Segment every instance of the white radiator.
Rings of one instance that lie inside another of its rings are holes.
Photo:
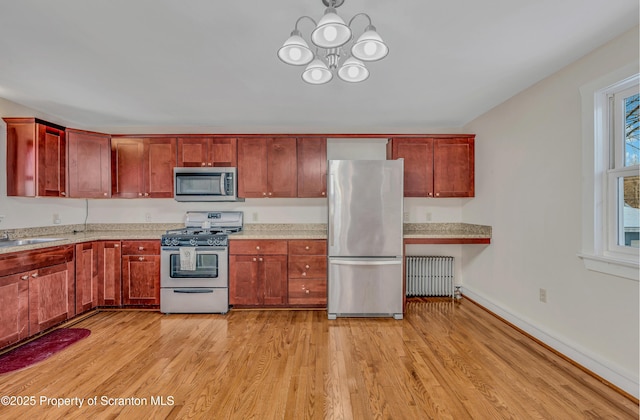
[[[406,296],[410,297],[417,296],[447,296],[454,297],[454,257],[448,256],[407,256],[406,261]]]

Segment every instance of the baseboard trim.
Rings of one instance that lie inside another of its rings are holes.
[[[470,288],[463,286],[462,291],[463,297],[510,325],[529,337],[568,361],[600,381],[604,383],[637,404],[639,403],[640,384],[637,379],[631,378],[627,375],[606,365],[588,352],[577,348],[553,336],[489,300]]]

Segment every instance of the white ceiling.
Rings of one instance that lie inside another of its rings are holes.
[[[300,16],[309,15],[317,21],[325,10],[321,0],[226,0],[118,0],[98,1],[76,0],[0,0],[0,96],[46,113],[77,127],[112,132],[208,132],[351,133],[432,132],[435,127],[455,129],[638,24],[639,0],[347,0],[337,11],[346,21],[359,12],[367,12],[391,51],[386,59],[368,65],[372,76],[361,84],[348,84],[336,78],[327,85],[311,86],[301,81],[302,68],[282,64],[275,54]],[[313,25],[303,20],[300,28],[307,39]],[[364,28],[365,19],[353,21],[358,36]]]

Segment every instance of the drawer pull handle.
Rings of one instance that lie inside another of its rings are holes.
[[[23,280],[27,280],[29,279],[29,275],[25,275],[20,277],[22,281]]]

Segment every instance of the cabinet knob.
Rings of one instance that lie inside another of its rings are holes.
[[[428,196],[432,196],[434,194],[430,192],[429,191]]]
[[[305,276],[308,274],[306,272],[301,272],[303,273],[300,275]]]
[[[32,278],[37,278],[38,277],[38,273],[34,273],[32,274],[31,275]]]
[[[27,280],[29,279],[29,275],[25,275],[20,277],[22,281],[23,280]]]
[[[150,195],[148,194],[150,193],[145,192],[144,195],[145,197]]]
[[[307,288],[305,291],[306,294],[309,294],[310,292],[309,288],[308,290]]]
[[[140,261],[144,261],[144,257],[139,257],[138,260]]]
[[[266,196],[267,195],[266,192],[263,192],[263,196]]]
[[[260,250],[260,246],[256,246],[256,250]]]
[[[256,262],[257,260],[257,258],[253,258],[253,261]]]
[[[103,196],[108,196],[108,194],[109,193],[105,192],[104,191]]]
[[[138,196],[142,196],[143,194],[142,193],[138,193]]]
[[[143,251],[144,249],[144,247],[143,246],[139,246],[138,249],[139,251]]]
[[[62,197],[63,196],[66,196],[66,194],[64,191],[60,193]]]
[[[272,196],[272,193],[270,192],[267,194],[270,196]]]
[[[208,166],[212,166],[212,163],[208,163]]]
[[[440,193],[436,193],[436,196],[440,196]]]
[[[206,165],[204,161],[203,163],[202,161],[201,166],[205,166]]]
[[[325,196],[326,194],[325,190],[324,192],[323,190],[321,193],[322,196]]]
[[[309,265],[305,265],[305,268],[308,269],[311,267]]]
[[[118,248],[119,246],[119,244],[114,244],[114,248]]]
[[[257,259],[261,262],[263,261],[263,258],[261,258]]]
[[[305,246],[305,250],[309,250],[311,248],[309,246]]]

